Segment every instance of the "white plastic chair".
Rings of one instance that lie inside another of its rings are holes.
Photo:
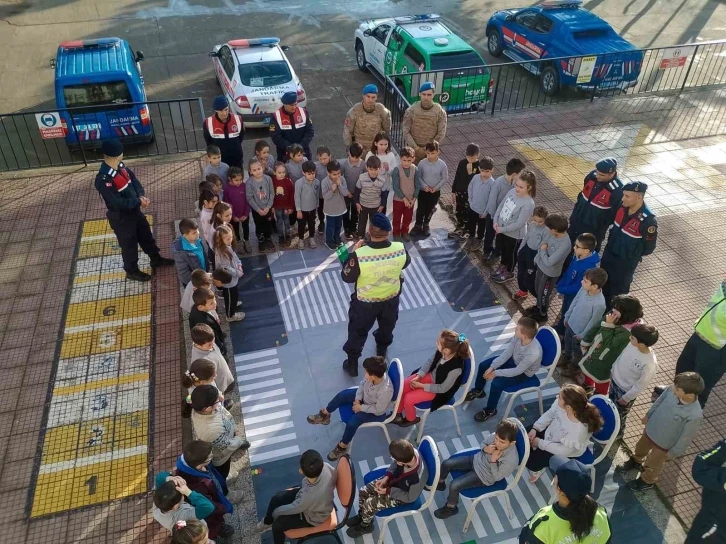
[[[414,515],[420,515],[423,511],[427,510],[434,500],[435,490],[440,474],[440,461],[438,451],[434,441],[430,436],[425,436],[417,447],[428,472],[428,477],[424,487],[429,492],[427,497],[424,501],[422,493],[414,502],[397,507],[387,509],[377,512],[375,516],[381,523],[377,544],[383,543],[388,525],[392,520]],[[364,483],[367,484],[384,476],[388,466],[380,466],[364,475]]]
[[[403,391],[403,370],[401,362],[398,358],[394,358],[389,363],[387,372],[388,376],[392,383],[394,391],[392,412],[382,421],[367,422],[360,425],[359,430],[366,427],[378,427],[382,429],[389,444],[392,442],[387,428],[387,424],[391,423],[396,415],[402,399]],[[354,413],[351,407],[346,405],[339,408],[339,414],[343,422],[346,423]],[[350,455],[352,451],[352,439],[347,453]],[[352,389],[357,389],[357,387],[353,387]]]
[[[548,369],[545,379],[542,381],[535,375],[520,383],[503,390],[503,392],[509,395],[508,403],[503,415],[504,418],[508,417],[514,403],[515,399],[527,393],[534,392],[538,393],[539,409],[540,415],[544,414],[542,389],[553,379],[553,374],[561,353],[561,346],[558,334],[549,326],[544,326],[539,328],[536,337],[542,348],[542,361],[541,366]]]
[[[475,363],[476,359],[472,348],[470,346],[469,351],[469,358],[464,361],[464,370],[462,378],[462,385],[449,402],[437,409],[440,411],[451,410],[453,414],[458,435],[460,436],[461,432],[456,408],[462,404],[471,387],[474,380],[476,370]],[[419,424],[419,429],[417,437],[417,443],[420,443],[428,415],[431,413],[431,400],[415,405],[417,412],[422,410],[421,420]]]
[[[598,431],[592,435],[592,440],[601,445],[601,451],[598,457],[594,459],[594,445],[590,444],[585,452],[580,456],[576,460],[589,467],[592,482],[591,489],[592,494],[595,490],[595,478],[596,474],[595,465],[603,461],[608,454],[613,444],[617,439],[620,428],[620,416],[616,406],[609,398],[603,395],[594,395],[589,399],[599,410],[604,422],[603,427]]]

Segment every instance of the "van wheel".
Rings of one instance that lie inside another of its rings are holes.
[[[489,53],[495,57],[499,57],[503,54],[502,45],[502,38],[500,33],[498,29],[492,27],[489,31],[487,44]]]
[[[544,68],[540,76],[541,84],[541,88],[545,95],[552,96],[558,93],[559,89],[559,74],[556,68],[550,65]]]
[[[361,42],[357,41],[355,46],[356,56],[356,61],[358,68],[361,72],[368,73],[369,71],[366,61],[365,56],[364,48]]]

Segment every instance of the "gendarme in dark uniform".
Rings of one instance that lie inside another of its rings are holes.
[[[241,117],[235,113],[230,112],[228,100],[223,96],[217,96],[213,102],[214,114],[205,120],[203,126],[203,136],[207,145],[216,145],[220,150],[222,161],[229,166],[236,166],[244,169],[242,144],[244,137],[244,125]]]
[[[352,295],[349,309],[348,338],[342,349],[348,354],[343,366],[350,376],[358,376],[358,362],[369,332],[376,320],[379,328],[373,333],[376,342],[377,355],[384,356],[393,339],[393,332],[398,317],[400,293],[402,284],[402,272],[410,263],[410,257],[402,242],[392,242],[387,238],[392,228],[390,221],[385,214],[376,213],[371,220],[369,231],[371,241],[364,245],[360,241],[343,264],[342,278],[345,283],[355,283],[355,290]]]
[[[603,288],[603,292],[608,308],[613,297],[619,295],[629,293],[635,271],[643,256],[650,255],[655,249],[657,241],[657,222],[655,216],[644,203],[644,196],[647,189],[647,184],[640,182],[627,183],[623,188],[622,204],[617,210],[610,230],[607,244],[603,252],[601,266],[608,274],[608,279]]]
[[[283,106],[273,114],[269,130],[271,138],[276,147],[277,161],[286,162],[289,147],[294,144],[300,144],[303,148],[305,157],[310,160],[314,160],[311,150],[310,145],[314,136],[314,129],[309,115],[306,109],[297,106],[297,95],[293,90],[284,94],[281,99]]]
[[[123,157],[123,145],[117,140],[105,140],[102,145],[104,160],[95,179],[95,187],[103,199],[107,207],[106,217],[117,238],[120,248],[127,279],[139,281],[149,281],[151,276],[141,271],[138,266],[138,245],[150,258],[151,268],[174,265],[174,261],[161,256],[148,222],[141,208],[147,207],[150,202],[144,195],[144,189],[134,173],[121,162]]]

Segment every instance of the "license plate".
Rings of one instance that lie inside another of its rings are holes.
[[[269,124],[271,122],[271,118],[269,117],[264,117],[262,121],[265,124]]]

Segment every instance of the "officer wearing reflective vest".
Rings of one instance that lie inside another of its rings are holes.
[[[127,279],[137,281],[149,281],[152,277],[138,268],[138,245],[149,256],[151,268],[174,265],[174,260],[162,257],[153,235],[149,224],[142,210],[149,206],[150,201],[145,195],[144,189],[132,170],[126,167],[122,161],[124,148],[118,140],[103,140],[102,149],[104,160],[95,179],[95,187],[105,202],[107,209],[106,216],[118,242]]]
[[[622,195],[622,204],[617,210],[610,230],[607,244],[603,252],[601,266],[608,274],[608,280],[603,288],[603,292],[608,308],[612,297],[623,294],[628,294],[633,279],[634,273],[643,256],[650,255],[655,250],[657,241],[657,224],[655,216],[644,203],[644,196],[647,190],[647,184],[640,182],[634,182],[624,185]]]
[[[585,177],[583,189],[578,195],[576,203],[569,220],[568,234],[574,245],[578,236],[585,233],[592,233],[597,239],[596,251],[599,252],[608,228],[612,223],[616,211],[621,204],[623,184],[617,176],[617,159],[610,157],[606,157],[597,162],[594,170]]]
[[[342,367],[352,377],[358,376],[358,362],[370,330],[377,320],[378,328],[373,334],[376,342],[376,354],[385,357],[388,348],[393,340],[393,331],[398,317],[400,293],[403,281],[402,272],[410,263],[410,257],[402,242],[391,242],[388,237],[392,229],[391,222],[384,213],[376,213],[371,220],[368,232],[371,240],[366,244],[362,239],[354,247],[354,251],[343,261],[342,278],[345,283],[355,283],[355,290],[351,296],[348,325],[348,338],[342,349],[348,355]]]
[[[309,161],[313,159],[310,147],[314,134],[314,129],[309,115],[306,109],[297,106],[297,92],[291,91],[285,93],[281,99],[283,106],[274,113],[269,129],[271,138],[276,147],[277,161],[286,162],[289,147],[294,144],[300,144],[303,148],[305,156]]]
[[[612,538],[610,525],[605,508],[597,504],[589,494],[592,482],[589,469],[578,461],[555,455],[549,462],[555,474],[552,484],[556,494],[556,502],[539,510],[524,526],[519,537],[519,544],[563,544],[567,543],[590,544],[610,544]]]
[[[709,302],[708,306],[695,323],[693,333],[687,342],[677,361],[675,374],[689,371],[696,372],[703,378],[705,387],[699,396],[699,402],[704,408],[712,389],[726,372],[726,279],[719,286]],[[667,386],[656,386],[654,393],[659,396]]]
[[[692,524],[684,544],[713,544],[726,542],[726,439],[723,439],[711,448],[701,452],[695,457],[692,469],[692,475],[695,482],[703,487],[701,509],[693,520]]]
[[[230,112],[228,100],[223,96],[217,96],[212,103],[215,113],[204,121],[203,130],[203,135],[207,145],[215,145],[220,148],[222,161],[230,166],[243,167],[243,154],[242,143],[244,136],[244,126],[241,117],[235,113]]]

